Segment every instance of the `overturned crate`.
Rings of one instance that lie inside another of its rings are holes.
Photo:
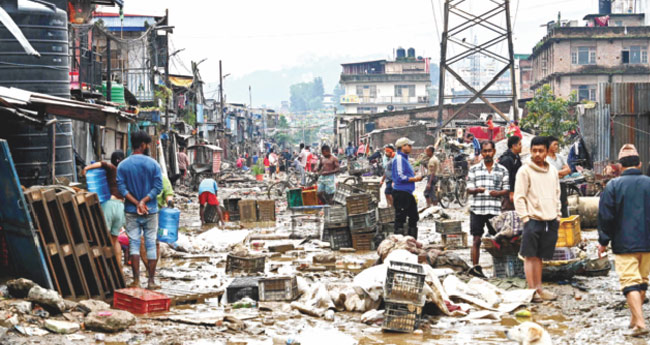
[[[258,221],[264,222],[269,221],[276,222],[276,209],[275,200],[257,200],[258,212]]]
[[[245,222],[257,222],[257,200],[240,200],[238,204],[239,205],[240,221]]]
[[[385,307],[384,320],[382,324],[382,329],[387,331],[407,333],[411,333],[420,326],[421,319],[422,307],[411,303],[402,303],[385,301]]]
[[[374,213],[373,201],[372,197],[368,194],[357,194],[359,195],[354,195],[346,197],[346,204],[347,212],[348,216],[351,216],[360,214],[364,214],[368,212],[373,211]]]
[[[298,296],[297,280],[295,276],[290,277],[273,277],[260,279],[258,283],[259,297],[259,301],[294,301]]]
[[[462,221],[458,220],[437,220],[439,221],[435,221],[435,229],[437,233],[444,234],[458,233],[462,232]]]
[[[395,209],[392,207],[389,207],[385,208],[379,208],[377,209],[377,213],[378,217],[377,218],[379,223],[382,224],[393,223],[395,220]]]
[[[348,216],[349,228],[351,233],[360,233],[367,232],[375,230],[377,224],[376,213],[374,210],[363,214],[353,215]]]
[[[265,269],[266,257],[264,256],[257,256],[247,257],[237,256],[232,254],[228,254],[226,262],[226,274],[240,273],[249,274],[264,273]]]
[[[352,246],[355,250],[362,251],[369,251],[374,250],[374,238],[376,233],[374,232],[358,233],[351,234]]]
[[[226,299],[228,303],[234,303],[244,298],[249,298],[255,301],[259,301],[259,289],[258,284],[260,277],[236,277],[226,289]]]
[[[387,270],[387,274],[384,286],[384,299],[388,301],[407,303],[413,303],[422,305],[423,297],[423,291],[425,280],[425,273],[422,265],[403,262],[391,261]]]
[[[328,233],[330,245],[331,250],[339,250],[342,248],[352,248],[352,240],[349,228],[345,227],[344,228],[328,229]]]

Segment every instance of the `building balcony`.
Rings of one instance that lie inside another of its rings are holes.
[[[410,73],[406,74],[341,74],[340,83],[390,83],[413,82],[430,83],[430,75],[427,73]]]
[[[384,105],[391,104],[395,105],[408,104],[429,104],[429,96],[413,96],[397,97],[391,96],[371,97],[352,95],[341,96],[341,105],[348,105],[355,104],[359,105],[364,104]]]

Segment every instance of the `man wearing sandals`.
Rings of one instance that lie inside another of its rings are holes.
[[[157,262],[156,244],[158,228],[158,212],[157,197],[163,189],[163,183],[161,169],[158,163],[153,159],[148,157],[149,149],[152,139],[146,132],[138,131],[131,134],[131,142],[133,149],[133,154],[119,164],[117,171],[117,182],[120,193],[125,197],[126,231],[129,238],[129,250],[134,279],[130,287],[140,287],[139,275],[140,267],[140,238],[144,235],[147,260],[148,282],[148,289],[155,289],[160,288],[154,281]]]
[[[623,170],[621,176],[610,181],[606,186],[600,198],[598,219],[599,241],[599,256],[607,250],[607,245],[611,242],[612,250],[615,255],[615,267],[619,278],[622,291],[626,298],[632,315],[629,327],[632,329],[630,336],[640,336],[648,334],[643,314],[642,305],[645,299],[649,281],[650,265],[650,177],[644,176],[641,170],[641,164],[637,150],[632,144],[625,144],[620,150],[618,158]]]
[[[526,163],[517,171],[514,195],[515,211],[524,224],[520,251],[520,255],[525,258],[524,267],[526,279],[530,289],[536,289],[535,302],[539,302],[558,299],[556,295],[542,287],[542,259],[550,260],[553,256],[558,236],[559,220],[561,216],[560,191],[559,177],[556,169],[546,161],[549,148],[548,138],[539,136],[532,139],[531,144],[531,161]]]

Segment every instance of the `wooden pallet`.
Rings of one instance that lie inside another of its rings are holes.
[[[64,253],[54,230],[55,228],[46,202],[39,189],[28,189],[25,193],[26,199],[30,206],[29,209],[31,217],[35,224],[39,238],[40,244],[46,255],[46,259],[48,266],[55,288],[60,295],[65,298],[75,298],[76,294],[70,276],[66,262],[66,256],[72,255],[71,251]]]

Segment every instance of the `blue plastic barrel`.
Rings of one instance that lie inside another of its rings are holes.
[[[178,239],[178,231],[180,215],[180,210],[173,208],[162,208],[159,212],[159,221],[158,240],[162,242],[170,243],[175,243]]]
[[[87,171],[86,176],[86,180],[88,191],[95,193],[98,195],[100,203],[102,203],[110,199],[110,190],[108,184],[105,170],[101,168],[96,169],[92,169]]]

